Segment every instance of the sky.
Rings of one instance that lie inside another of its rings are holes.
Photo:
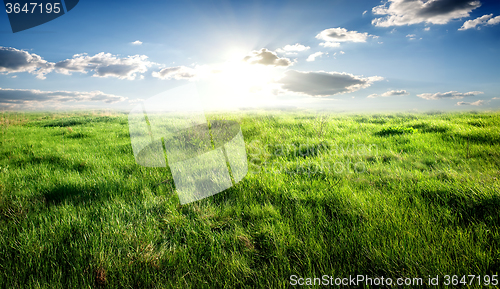
[[[38,110],[115,109],[129,111],[143,101],[182,85],[195,86],[205,110],[230,110],[254,108],[306,108],[339,111],[499,110],[500,103],[500,1],[466,0],[313,1],[167,1],[155,0],[133,1],[100,1],[82,0],[71,11],[47,23],[16,33],[12,32],[7,11],[0,13],[0,110]]]

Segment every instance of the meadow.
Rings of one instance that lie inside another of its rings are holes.
[[[136,164],[131,146],[126,112],[81,112],[62,113],[5,112],[1,113],[0,158],[0,288],[290,288],[290,276],[309,277],[362,275],[388,278],[424,278],[448,275],[499,275],[500,268],[500,112],[364,113],[316,113],[304,111],[249,111],[207,114],[208,119],[238,121],[244,136],[249,165],[247,176],[234,186],[218,194],[193,203],[180,206],[169,168],[147,168]],[[467,279],[468,286],[477,288],[480,281]]]

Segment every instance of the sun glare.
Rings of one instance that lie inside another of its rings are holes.
[[[210,96],[211,102],[216,102],[211,104],[221,108],[248,106],[252,106],[260,102],[268,100],[272,95],[271,90],[276,87],[274,80],[282,76],[283,68],[278,68],[271,66],[256,64],[250,64],[244,61],[245,54],[233,52],[228,56],[228,60],[225,62],[213,67],[209,83],[208,81],[205,86],[211,90],[205,90]]]

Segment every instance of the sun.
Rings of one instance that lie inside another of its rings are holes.
[[[267,101],[273,97],[272,91],[276,89],[277,85],[275,81],[283,76],[283,68],[266,65],[247,63],[244,59],[248,52],[239,51],[233,50],[228,56],[226,61],[218,64],[211,66],[210,75],[203,84],[203,93],[206,97],[210,99],[209,106],[215,106],[220,108],[241,107],[255,106]]]

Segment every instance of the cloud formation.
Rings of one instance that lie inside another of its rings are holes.
[[[366,42],[366,40],[369,36],[376,37],[368,34],[369,33],[360,33],[356,31],[348,31],[347,29],[338,27],[339,28],[332,28],[326,29],[317,34],[315,38],[325,41],[319,44],[322,46],[327,47],[339,47],[341,42]]]
[[[144,43],[138,40],[135,41],[130,44],[135,45],[141,45]]]
[[[398,96],[402,96],[409,95],[409,93],[405,90],[390,90],[380,95],[376,94],[372,94],[367,97],[370,98],[383,97]]]
[[[256,64],[276,66],[281,66],[285,67],[293,65],[293,63],[287,58],[282,58],[278,57],[276,53],[265,48],[263,48],[259,51],[252,51],[249,56],[244,57],[243,61],[245,61],[251,64]]]
[[[173,79],[179,80],[184,79],[195,79],[197,76],[197,72],[195,69],[184,66],[178,66],[176,67],[172,67],[164,68],[157,72],[153,72],[151,76],[161,79],[166,79],[164,80]]]
[[[445,24],[452,20],[467,17],[471,11],[481,6],[480,1],[474,0],[433,0],[429,1],[417,0],[390,0],[387,2],[371,9],[374,15],[385,15],[385,17],[376,18],[372,20],[372,25],[383,27],[409,25],[421,23],[436,24]]]
[[[29,89],[18,89],[0,88],[0,106],[7,107],[14,107],[19,108],[34,107],[40,109],[44,109],[45,105],[51,105],[72,102],[102,102],[110,104],[123,101],[127,99],[126,97],[118,96],[110,94],[106,94],[100,91],[85,92],[69,91],[45,91]]]
[[[473,20],[469,20],[465,22],[464,23],[462,27],[457,30],[461,31],[474,28],[480,29],[481,26],[491,25],[495,25],[499,23],[500,23],[500,16],[497,16],[493,18],[493,14],[488,14],[477,18]]]
[[[19,50],[15,48],[5,47],[0,47],[0,73],[10,74],[11,73],[26,72],[37,75],[37,78],[41,79],[45,79],[45,75],[53,70],[54,64],[45,60],[37,54],[33,54],[23,50]]]
[[[483,94],[483,92],[479,91],[473,91],[465,93],[460,93],[456,91],[451,91],[444,93],[440,93],[440,92],[432,94],[433,93],[425,93],[417,95],[417,96],[428,100],[447,99],[461,99],[465,97],[473,96],[481,94]]]
[[[475,102],[457,102],[457,105],[461,106],[465,105],[480,106],[484,104],[485,102],[483,100],[479,100]]]
[[[321,52],[317,52],[315,53],[314,53],[308,56],[309,57],[305,60],[309,62],[315,61],[315,58],[318,57],[322,56],[322,55],[326,53]]]
[[[285,47],[276,49],[276,52],[280,53],[284,53],[288,55],[293,55],[298,53],[296,52],[302,52],[310,49],[310,47],[309,46],[305,46],[298,43],[297,43],[293,45],[286,45]]]
[[[281,88],[285,90],[311,96],[322,97],[339,94],[353,92],[371,85],[375,81],[381,80],[384,78],[378,76],[370,77],[364,78],[366,77],[356,76],[348,73],[330,72],[319,71],[317,72],[303,72],[292,70],[286,71],[284,77],[277,81],[277,83],[282,85]]]
[[[119,58],[116,56],[109,53],[102,52],[90,57],[86,54],[77,54],[73,56],[73,58],[64,60],[56,63],[55,68],[57,72],[70,75],[73,72],[87,73],[89,70],[94,72],[93,77],[115,77],[121,79],[127,79],[131,80],[135,79],[138,73],[144,73],[153,63],[147,60],[148,57],[144,55],[139,55],[129,56],[125,58]]]

